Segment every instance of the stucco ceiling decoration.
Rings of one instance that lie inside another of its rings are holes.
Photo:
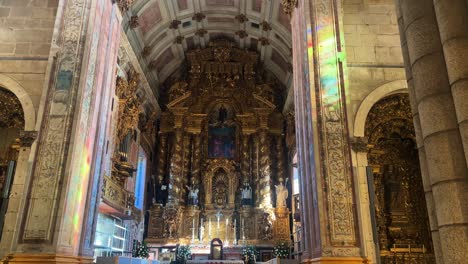
[[[130,22],[131,16],[138,16],[138,27],[128,29],[127,34],[137,54],[142,54],[140,63],[147,72],[147,78],[152,86],[158,87],[172,74],[179,69],[185,58],[186,51],[197,48],[205,48],[211,40],[220,38],[231,39],[240,49],[247,49],[259,52],[265,70],[272,73],[285,87],[289,87],[291,82],[291,39],[290,16],[284,12],[281,0],[144,0],[135,0],[132,5],[130,11],[125,14],[126,23]]]

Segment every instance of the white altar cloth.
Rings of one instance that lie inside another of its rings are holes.
[[[187,264],[244,264],[244,261],[240,260],[187,260]]]

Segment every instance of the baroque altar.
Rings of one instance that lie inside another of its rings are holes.
[[[287,153],[284,135],[284,117],[280,111],[283,95],[279,84],[262,76],[257,53],[236,48],[227,40],[212,42],[207,48],[187,51],[188,77],[170,83],[165,94],[166,102],[161,118],[158,136],[157,171],[152,182],[155,191],[149,217],[147,242],[154,247],[180,244],[207,245],[216,237],[225,245],[251,244],[271,247],[278,241],[290,241],[290,231],[287,180],[289,176],[285,166]]]

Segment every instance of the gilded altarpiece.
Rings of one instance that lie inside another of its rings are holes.
[[[188,79],[172,82],[166,93],[165,110],[161,116],[158,138],[157,190],[155,195],[156,199],[151,207],[147,241],[152,245],[159,246],[174,244],[208,244],[213,238],[219,238],[225,244],[252,244],[273,245],[275,240],[289,240],[289,211],[287,207],[275,208],[277,199],[286,199],[284,194],[277,198],[275,194],[275,186],[284,186],[283,182],[288,177],[284,169],[286,150],[283,133],[284,119],[279,111],[281,104],[281,91],[275,83],[265,81],[256,71],[259,67],[257,53],[235,48],[230,42],[223,40],[211,43],[207,48],[190,51],[186,53],[189,70]],[[278,228],[279,224],[287,228]]]
[[[431,235],[429,228],[428,215],[425,202],[417,149],[409,99],[406,94],[396,94],[387,97],[376,103],[369,113],[366,123],[365,132],[369,142],[369,149],[368,153],[369,163],[373,169],[374,178],[376,223],[382,263],[434,263],[434,259]]]

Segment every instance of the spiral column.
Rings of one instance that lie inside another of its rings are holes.
[[[260,205],[264,208],[272,208],[271,185],[270,187],[271,177],[271,168],[269,152],[270,144],[270,140],[267,129],[262,129],[259,133],[259,171],[260,201]]]

